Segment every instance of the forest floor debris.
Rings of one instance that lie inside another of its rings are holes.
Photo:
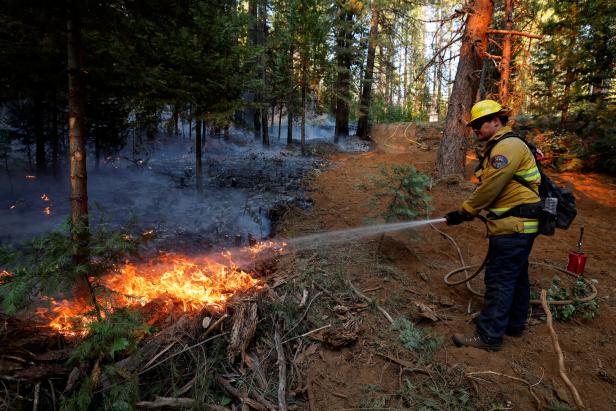
[[[473,328],[467,322],[482,302],[462,287],[451,288],[442,283],[442,275],[459,264],[459,252],[440,234],[428,228],[411,234],[399,233],[288,253],[275,258],[264,277],[270,286],[231,301],[224,313],[207,311],[178,318],[140,343],[141,355],[117,359],[115,378],[100,381],[97,396],[137,379],[140,408],[172,407],[223,410],[240,408],[306,410],[365,408],[418,409],[454,409],[535,408],[538,400],[544,408],[563,408],[575,406],[560,380],[554,356],[545,327],[532,325],[522,338],[507,340],[501,352],[494,354],[468,348],[456,349],[447,341],[451,332]],[[376,175],[380,165],[412,163],[429,174],[436,152],[390,138],[387,149],[357,154],[330,154],[333,167],[317,175],[310,182],[313,208],[293,207],[286,211],[274,228],[280,236],[289,237],[365,224],[368,174]],[[616,335],[610,327],[616,317],[616,278],[610,267],[616,256],[609,242],[597,235],[586,242],[593,255],[588,264],[589,275],[602,283],[601,314],[594,320],[555,324],[571,376],[590,409],[613,409],[616,399],[612,396],[616,359],[611,342]],[[69,369],[64,365],[70,348],[61,337],[12,318],[2,318],[1,339],[4,355],[0,364],[0,379],[11,394],[2,400],[32,408],[35,399],[40,409],[49,404],[55,405],[75,387],[74,381],[92,377],[97,364]],[[484,256],[483,227],[474,223],[462,230],[442,229],[455,239],[465,262],[478,262]],[[575,226],[571,231],[558,233],[561,241],[539,238],[533,254],[564,264],[569,246],[576,244]],[[580,193],[580,224],[593,227],[616,222],[612,208]],[[442,184],[432,186],[433,206],[437,213],[455,208],[468,192],[465,187]],[[549,285],[551,272],[533,271],[531,280],[538,285]],[[415,135],[425,147],[434,147],[438,131]],[[43,370],[26,378],[17,373],[30,368]],[[383,311],[397,323],[393,328]]]

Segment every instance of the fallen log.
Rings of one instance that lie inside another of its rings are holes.
[[[243,359],[246,355],[246,351],[254,336],[256,330],[258,318],[257,311],[257,304],[253,302],[247,302],[239,305],[236,312],[233,315],[233,323],[228,350],[228,362],[233,363],[238,352],[242,354]]]

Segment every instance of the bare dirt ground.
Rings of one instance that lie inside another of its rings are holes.
[[[310,315],[314,323],[343,322],[346,328],[357,333],[357,339],[336,350],[325,342],[301,353],[308,356],[304,374],[308,377],[302,386],[311,410],[382,409],[571,409],[575,404],[558,374],[558,363],[546,325],[538,316],[531,318],[528,330],[522,338],[506,338],[501,352],[489,353],[471,348],[458,349],[449,341],[453,332],[473,332],[472,315],[480,309],[482,301],[462,287],[449,287],[442,282],[444,274],[461,265],[455,246],[430,226],[416,230],[414,238],[406,233],[389,234],[333,246],[325,246],[311,253],[302,251],[299,271],[310,272],[312,284],[320,290]],[[578,217],[569,231],[558,230],[554,237],[538,237],[530,259],[566,267],[568,252],[576,246],[580,225],[585,227],[585,250],[590,254],[586,267],[586,277],[597,280],[600,308],[599,316],[591,321],[555,322],[555,328],[565,355],[568,373],[587,407],[594,410],[616,410],[616,274],[613,265],[616,260],[614,228],[616,224],[616,181],[604,175],[567,173],[553,176],[556,180],[573,188],[578,202]],[[379,175],[379,166],[412,165],[426,174],[432,174],[440,135],[438,131],[407,124],[379,126],[374,130],[376,150],[366,153],[332,155],[332,167],[315,174],[309,183],[315,207],[304,210],[292,209],[277,227],[278,235],[284,237],[364,225],[366,217],[373,211],[366,205],[374,193],[368,177]],[[443,342],[433,358],[406,349],[388,321],[375,306],[353,297],[347,280],[396,318],[405,317],[419,323],[421,328],[430,327],[433,338],[443,337]],[[479,264],[486,254],[487,241],[483,224],[478,220],[456,227],[437,227],[455,239],[467,264]],[[457,208],[472,189],[472,183],[436,182],[430,192],[433,218]],[[548,288],[555,271],[531,268],[531,282],[538,288]],[[417,302],[431,307],[439,319],[435,321],[422,319]],[[473,166],[472,157],[469,153],[468,180]],[[480,289],[481,279],[474,282]],[[573,282],[563,278],[569,287]],[[313,339],[324,339],[315,333]]]

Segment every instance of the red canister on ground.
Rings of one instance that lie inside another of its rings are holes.
[[[573,251],[569,251],[569,260],[567,270],[578,275],[583,274],[587,257],[585,253],[581,252]]]
[[[568,271],[579,275],[583,274],[587,257],[585,253],[582,250],[582,240],[584,232],[584,228],[583,225],[580,229],[580,235],[579,240],[577,246],[577,251],[569,251],[569,260],[567,268]]]

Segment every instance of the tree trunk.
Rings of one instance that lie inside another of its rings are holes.
[[[34,107],[33,113],[34,117],[35,145],[36,151],[35,153],[36,169],[37,174],[45,174],[47,169],[46,163],[45,140],[43,121],[43,112],[42,107],[43,105],[42,98],[38,90],[35,94],[33,103]],[[41,85],[37,86],[41,88]]]
[[[492,0],[475,0],[470,3],[471,13],[467,19],[454,86],[450,97],[443,138],[439,149],[436,170],[437,177],[441,177],[454,174],[463,174],[465,166],[465,157],[467,146],[467,137],[470,131],[464,122],[474,102],[479,85],[479,77],[483,63],[483,56],[487,48],[487,29],[491,22],[494,5]]]
[[[339,26],[336,51],[337,57],[336,103],[335,142],[337,143],[340,137],[347,137],[349,133],[349,127],[348,123],[349,119],[350,83],[350,73],[352,52],[350,48],[351,44],[352,34],[351,30],[353,15],[350,2],[347,0],[338,0],[338,24]]]
[[[363,82],[361,100],[360,98],[359,114],[357,132],[358,137],[363,140],[370,140],[369,117],[369,112],[371,104],[371,98],[375,58],[379,19],[379,10],[375,1],[373,1],[371,7],[371,18],[365,74]]]
[[[268,124],[268,114],[267,110],[264,106],[261,110],[262,118],[261,125],[262,123],[262,143],[265,147],[270,145],[269,133]]]
[[[57,91],[55,88],[54,90],[52,108],[51,140],[52,167],[53,176],[57,177],[59,173],[59,151],[60,135],[58,125],[58,118]]]
[[[291,147],[293,143],[293,125],[294,103],[294,48],[292,44],[289,49],[290,59],[290,75],[289,88],[287,96],[287,119],[288,117],[287,126],[287,146]]]
[[[304,58],[302,58],[302,68],[301,91],[301,102],[302,106],[301,123],[301,139],[300,143],[302,155],[306,155],[305,138],[306,109],[307,70],[307,64]]]
[[[268,106],[266,102],[268,99],[267,85],[268,81],[266,68],[267,62],[267,52],[263,50],[260,57],[259,68],[262,85],[259,102],[261,109],[262,145],[269,146],[270,143],[269,138]],[[265,49],[266,42],[266,38],[268,34],[267,25],[267,0],[260,0],[259,21],[259,44]]]
[[[196,165],[195,169],[196,179],[196,188],[198,193],[201,193],[203,189],[203,184],[202,161],[202,120],[197,117],[196,121],[195,132],[195,145]]]
[[[187,112],[188,126],[188,138],[191,139],[192,139],[192,118],[193,116],[192,103],[189,103],[188,114]]]
[[[279,107],[279,111],[278,128],[278,141],[280,141],[281,137],[281,124],[283,108],[283,104],[282,99],[281,99]]]
[[[72,1],[69,5],[69,15],[67,23],[67,39],[68,47],[67,51],[68,73],[68,102],[69,116],[68,120],[69,134],[70,169],[72,238],[81,242],[87,234],[88,220],[88,204],[86,158],[86,139],[87,131],[85,111],[85,85],[83,67],[83,50],[81,40],[81,32],[79,4]]]
[[[176,105],[174,105],[173,119],[174,129],[174,135],[179,135],[179,111],[177,103]]]
[[[512,34],[505,34],[503,38],[502,51],[502,58],[500,64],[500,72],[499,93],[500,103],[504,106],[509,106],[509,84],[511,73],[511,67],[510,67],[512,47]],[[513,27],[512,17],[513,13],[513,0],[505,0],[505,20],[504,29],[510,31]]]
[[[258,11],[259,0],[249,0],[248,5],[248,40],[251,47],[258,47],[259,43],[260,31]],[[254,94],[251,99],[254,104],[252,111],[253,121],[254,139],[258,141],[261,137],[261,116],[260,109],[256,106],[260,101],[258,90],[254,90]],[[260,72],[258,68],[259,62],[258,56],[254,56],[256,57],[253,62],[255,66],[255,72],[254,72],[256,78],[260,79]]]

